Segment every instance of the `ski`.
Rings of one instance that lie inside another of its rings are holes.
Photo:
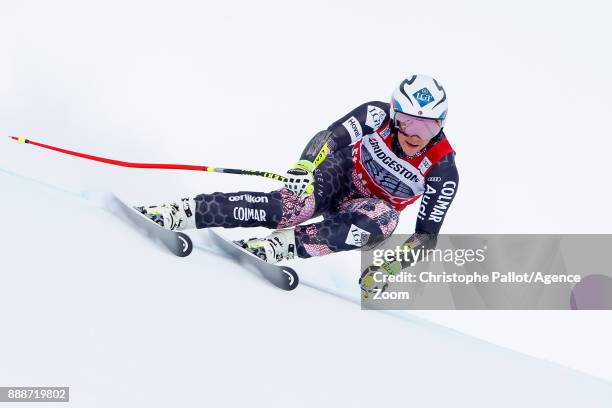
[[[168,230],[155,223],[139,212],[127,204],[114,194],[110,194],[107,198],[106,203],[107,208],[120,217],[128,220],[149,237],[160,242],[175,255],[181,257],[186,257],[193,251],[193,243],[189,236],[181,232]]]
[[[278,288],[288,291],[294,290],[299,285],[299,279],[297,273],[290,267],[268,263],[247,251],[231,241],[226,239],[220,235],[213,229],[207,229],[212,242],[222,251],[238,261],[253,265],[261,274],[267,280]]]

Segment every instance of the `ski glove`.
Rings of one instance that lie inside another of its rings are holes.
[[[286,176],[285,186],[288,190],[297,195],[303,197],[311,195],[314,190],[314,178],[313,174],[315,167],[313,163],[307,160],[299,160],[293,167],[293,168],[287,171]]]
[[[400,261],[395,260],[390,262],[385,261],[382,265],[378,266],[373,265],[364,270],[359,280],[361,290],[362,299],[366,299],[372,296],[383,292],[387,289],[388,283],[382,279],[388,275],[395,275],[402,270],[402,266]]]
[[[404,264],[399,260],[384,261],[381,265],[371,265],[364,270],[359,280],[359,282],[361,289],[362,299],[366,299],[374,295],[382,293],[387,289],[388,283],[382,279],[386,276],[398,274],[404,267],[415,264],[414,260],[410,255],[410,259],[406,259]],[[412,242],[405,242],[400,249],[412,251],[417,247],[417,244]]]

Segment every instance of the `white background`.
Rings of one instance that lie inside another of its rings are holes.
[[[357,105],[368,100],[388,100],[394,87],[410,72],[428,73],[440,79],[448,92],[449,110],[446,131],[456,152],[460,176],[460,190],[443,226],[444,233],[612,233],[608,161],[611,144],[607,122],[611,112],[610,8],[604,1],[516,1],[503,4],[487,2],[331,1],[306,2],[189,2],[121,1],[87,2],[3,1],[0,10],[0,134],[21,134],[38,141],[124,160],[170,162],[282,171],[295,161],[309,138]],[[422,312],[422,316],[495,343],[612,380],[612,372],[606,358],[611,343],[610,312]],[[118,169],[59,156],[0,140],[0,167],[72,190],[114,190],[145,204],[203,192],[277,188],[273,182],[236,176]],[[344,254],[306,263],[310,275],[357,265],[357,256]],[[415,205],[404,213],[397,232],[413,231]],[[13,206],[2,218],[29,218]],[[37,228],[58,228],[51,213]],[[3,195],[3,201],[20,201],[19,197]],[[357,277],[357,268],[345,271]],[[36,211],[46,211],[42,201]]]

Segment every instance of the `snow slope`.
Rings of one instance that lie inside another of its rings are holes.
[[[358,104],[371,99],[387,100],[393,86],[408,72],[426,72],[443,79],[451,106],[447,132],[457,152],[462,184],[442,231],[448,233],[611,233],[612,213],[603,205],[612,199],[612,190],[600,187],[608,171],[610,139],[598,119],[612,115],[612,61],[608,49],[610,3],[594,0],[571,2],[518,0],[504,5],[480,0],[423,2],[384,0],[316,0],[299,3],[276,0],[220,2],[177,0],[171,4],[153,0],[57,1],[9,0],[0,3],[0,134],[22,134],[41,141],[125,160],[188,163],[282,171],[294,162],[309,137]],[[131,381],[149,381],[159,393],[165,393],[161,381],[195,381],[213,376],[174,376],[173,367],[205,370],[204,352],[211,357],[221,379],[243,378],[220,365],[219,343],[238,344],[239,338],[222,338],[217,324],[207,331],[204,317],[213,315],[229,326],[238,314],[255,327],[254,313],[262,298],[276,305],[281,296],[250,275],[231,269],[222,277],[202,268],[227,270],[224,259],[198,254],[182,263],[157,253],[122,224],[81,201],[2,175],[0,215],[6,224],[0,237],[3,333],[0,342],[13,347],[1,360],[2,381],[15,384],[70,380],[83,391],[73,398],[102,398],[101,386],[116,379],[125,397]],[[611,312],[448,312],[419,312],[421,316],[513,349],[612,380],[609,352]],[[200,192],[277,189],[274,182],[243,177],[115,169],[0,141],[0,168],[71,190],[116,191],[138,203],[157,203]],[[375,317],[335,300],[304,289],[283,299],[283,308],[308,306],[315,319],[344,307],[347,315],[318,330],[301,319],[299,333],[298,384],[313,382],[325,391],[324,378],[364,389],[356,378],[377,378],[373,364],[313,367],[334,351],[349,361],[348,352],[358,350],[350,363],[362,362],[360,351],[385,338],[384,348],[400,335],[371,334],[364,327],[400,326],[391,316]],[[306,280],[333,287],[356,281],[359,270],[355,253],[304,261]],[[414,381],[425,390],[441,374],[443,385],[463,367],[450,360],[430,362],[435,368]],[[137,265],[121,268],[120,262],[144,251],[159,271],[144,271]],[[490,364],[487,344],[474,342],[482,352],[460,379],[480,375],[479,364]],[[222,289],[252,282],[257,288],[225,293],[233,301],[220,303],[207,279]],[[163,345],[194,353],[194,364],[184,368]],[[415,207],[406,209],[397,232],[413,230]],[[408,356],[395,368],[410,379],[412,363],[425,355]],[[48,353],[54,348],[76,350],[66,362]],[[371,388],[365,399],[392,392],[387,384]],[[88,250],[72,263],[70,255],[79,246]],[[376,349],[384,364],[396,354]],[[52,313],[66,312],[67,321],[52,320]],[[168,303],[181,312],[170,321]],[[578,389],[568,379],[561,392]],[[159,319],[137,319],[151,310]],[[130,357],[122,342],[141,353]],[[510,387],[499,396],[511,402]],[[62,244],[54,234],[73,239]],[[214,393],[228,390],[217,383]],[[522,378],[533,371],[518,369]],[[405,395],[421,391],[409,388]]]
[[[2,213],[14,215],[4,218],[0,263],[0,384],[71,386],[71,407],[204,406],[354,406],[441,405],[513,407],[526,406],[587,407],[606,407],[612,399],[612,384],[557,365],[531,358],[416,319],[402,319],[375,311],[361,311],[357,305],[304,285],[292,292],[282,292],[228,260],[200,249],[187,258],[177,258],[143,236],[119,218],[95,205],[95,195],[65,191],[1,170],[0,187],[3,193]]]

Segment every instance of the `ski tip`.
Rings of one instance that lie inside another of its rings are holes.
[[[193,249],[193,245],[192,241],[189,236],[183,233],[177,232],[177,238],[179,243],[180,243],[179,247],[177,251],[175,251],[175,254],[180,257],[185,257],[189,255],[190,255]]]
[[[299,278],[297,274],[293,269],[289,267],[283,266],[281,270],[285,276],[286,281],[282,288],[288,291],[294,290],[298,286],[299,282]]]

